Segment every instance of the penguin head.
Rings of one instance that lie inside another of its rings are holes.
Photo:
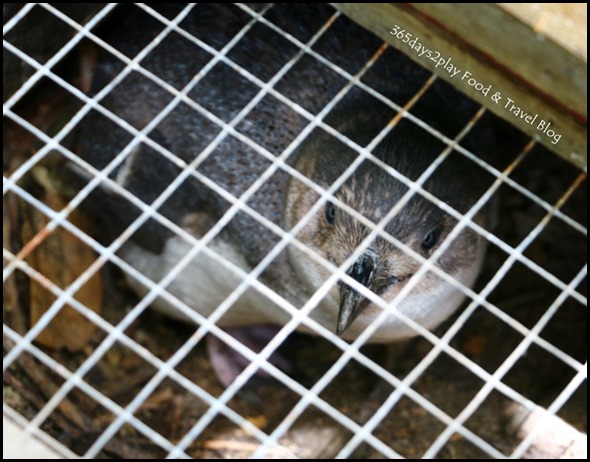
[[[291,229],[300,223],[301,229],[296,236],[314,255],[291,244],[289,250],[289,260],[309,293],[315,293],[333,273],[321,260],[343,268],[347,275],[388,303],[392,302],[422,265],[416,254],[428,259],[455,227],[457,220],[447,213],[435,202],[417,192],[404,199],[411,187],[402,178],[417,180],[424,171],[444,151],[444,146],[428,139],[409,123],[394,130],[373,152],[375,158],[359,160],[357,152],[349,148],[321,129],[317,129],[298,150],[295,165],[297,170],[322,189],[327,190],[350,167],[349,175],[333,192],[332,196],[323,198],[319,191],[293,177],[287,189],[285,220],[287,228]],[[354,338],[381,312],[380,308],[348,283],[341,280],[332,287],[315,312],[315,316],[345,338]],[[425,327],[432,329],[458,306],[463,297],[453,286],[428,270],[397,308]],[[486,240],[467,229],[457,235],[434,264],[459,282],[470,286],[479,272]],[[480,195],[472,189],[470,178],[460,174],[463,168],[449,158],[448,163],[424,182],[423,188],[461,212],[465,212]],[[386,341],[410,337],[416,333],[405,323],[391,314],[376,335]],[[370,232],[379,224],[386,235]],[[309,216],[309,211],[319,202],[315,212]],[[437,313],[437,304],[442,307]]]

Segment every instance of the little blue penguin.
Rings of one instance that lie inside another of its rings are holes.
[[[234,45],[229,42],[253,19],[245,10],[223,4],[197,5],[178,26],[206,44],[208,50],[173,30],[138,65],[180,92],[208,65],[208,72],[186,92],[191,101],[278,157],[310,121],[268,92],[249,112],[239,114],[262,89],[254,81],[265,84],[272,80],[275,90],[314,116],[347,84],[344,78],[315,56],[304,52],[281,79],[271,79],[302,50],[261,21],[254,23]],[[146,135],[189,165],[207,148],[210,152],[194,165],[196,171],[237,198],[271,166],[270,160],[229,132],[212,149],[207,146],[222,132],[222,126],[184,101],[167,108],[175,96],[163,86],[134,69],[99,103],[140,131],[165,109],[167,113]],[[296,239],[337,268],[345,262],[372,230],[331,201],[327,201],[299,232]],[[385,238],[377,236],[345,272],[387,302],[393,300],[422,264]],[[204,317],[210,315],[241,282],[241,278],[205,252],[199,252],[166,289]],[[380,223],[409,188],[372,160],[364,159],[333,195],[373,223]],[[118,255],[144,275],[158,283],[194,246],[151,217],[121,248]],[[299,310],[331,274],[328,268],[291,243],[260,274],[258,280]],[[320,198],[318,192],[279,167],[245,203],[269,221],[289,232]],[[413,181],[446,149],[443,143],[407,118],[402,118],[371,152],[377,159]],[[427,259],[437,248],[458,221],[417,192],[383,230]],[[200,240],[232,205],[219,192],[190,174],[157,210]],[[395,118],[397,111],[355,84],[323,118],[323,122],[363,148]],[[250,214],[240,210],[215,236],[207,247],[247,272],[256,267],[282,237]],[[315,127],[285,162],[322,188],[328,189],[360,154],[320,127]],[[110,178],[149,205],[181,174],[182,169],[148,144],[141,141],[110,174]],[[354,340],[383,310],[340,280],[312,310],[310,317],[346,340]],[[466,213],[488,186],[482,169],[454,150],[424,183],[423,188],[459,212]],[[341,15],[311,48],[352,76],[383,46],[377,38]],[[461,291],[429,271],[395,308],[427,329],[433,329],[457,309],[464,297]],[[430,76],[397,50],[389,48],[362,77],[363,82],[400,106],[404,106]],[[478,108],[445,83],[436,81],[409,111],[449,138],[454,138]],[[79,155],[100,170],[113,160],[134,137],[99,111],[92,111],[79,126]],[[96,33],[131,59],[166,27],[136,7],[124,6],[115,13],[118,19]],[[478,276],[486,248],[485,239],[466,227],[436,262],[436,266],[469,288]],[[292,317],[262,293],[251,286],[218,321],[220,326],[229,328],[269,324],[283,325]],[[305,44],[335,12],[328,6],[279,4],[263,12],[265,18]],[[138,208],[103,182],[87,200],[104,220],[104,239],[114,238],[141,214]],[[369,341],[390,342],[412,337],[417,332],[391,312],[375,331]],[[108,52],[103,52],[95,69],[92,94],[97,94],[122,71],[126,64]],[[483,156],[489,147],[488,131],[482,123],[465,142],[465,146]],[[160,297],[152,306],[178,319],[187,317]],[[171,4],[156,6],[161,14],[171,19],[182,8]],[[129,283],[141,296],[149,290],[129,275]],[[485,210],[474,218],[485,227],[489,220]],[[249,80],[232,68],[233,62],[251,75]],[[300,331],[315,332],[301,324]],[[224,50],[221,57],[210,50]]]

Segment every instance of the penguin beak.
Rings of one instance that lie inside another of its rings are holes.
[[[369,303],[367,299],[351,287],[341,282],[340,293],[340,304],[338,316],[336,333],[339,337],[346,331],[362,311]],[[374,251],[368,250],[353,265],[346,274],[365,286],[369,287],[374,278],[376,264]]]

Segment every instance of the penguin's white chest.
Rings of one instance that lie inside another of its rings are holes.
[[[412,291],[398,301],[395,296],[386,293],[382,296],[386,300],[392,300],[390,312],[383,319],[371,337],[372,342],[388,342],[404,340],[415,336],[419,333],[396,313],[400,313],[426,329],[430,330],[435,328],[457,310],[465,298],[464,292],[448,282],[438,279],[435,283],[420,281]],[[371,305],[350,327],[342,336],[348,340],[353,340],[365,330],[382,312],[381,308]],[[459,284],[465,287],[471,287],[478,276],[483,258],[483,250],[481,250],[477,258],[472,264],[455,272],[452,276]]]
[[[141,273],[158,284],[173,272],[173,276],[163,288],[191,309],[206,318],[220,308],[225,311],[216,323],[222,327],[258,325],[271,323],[281,325],[289,321],[290,315],[251,285],[229,305],[226,301],[244,280],[233,268],[232,264],[247,273],[251,270],[244,257],[227,242],[216,241],[208,246],[209,251],[200,250],[193,256],[186,258],[193,250],[193,246],[180,237],[168,239],[162,254],[155,254],[131,242],[125,245],[120,252],[121,257]],[[457,309],[464,297],[462,292],[450,284],[440,281],[425,290],[424,286],[410,292],[383,321],[370,338],[371,342],[390,342],[416,336],[416,331],[394,313],[400,312],[425,328],[432,329],[448,317]],[[338,302],[336,297],[328,295],[310,314],[313,319],[331,331],[335,330],[338,312]],[[382,312],[381,308],[371,305],[355,321],[343,335],[346,340],[354,340]],[[152,303],[152,307],[176,319],[192,322],[190,318],[169,301],[159,297]],[[468,287],[472,285],[479,271],[483,255],[481,251],[473,265],[454,274],[456,280]],[[148,288],[131,275],[126,275],[131,286],[141,297],[148,293]],[[300,325],[298,330],[309,333],[314,333],[308,326]],[[294,303],[301,306],[308,298],[302,291],[302,299]],[[178,270],[177,265],[184,259],[183,269]],[[394,298],[384,294],[385,300]],[[300,285],[299,281],[291,282]]]
[[[120,252],[120,256],[138,271],[158,284],[172,272],[176,274],[164,288],[176,298],[201,315],[207,317],[217,310],[243,281],[242,277],[234,270],[230,269],[232,264],[248,273],[251,269],[245,259],[229,243],[216,241],[208,246],[209,251],[202,250],[183,262],[184,266],[179,272],[175,267],[193,250],[193,246],[180,237],[174,237],[168,240],[161,254],[155,254],[131,242],[125,245]],[[248,287],[228,308],[217,324],[224,326],[234,326],[271,323],[284,323],[288,318],[287,314],[254,288]],[[174,318],[185,321],[191,321],[186,315],[171,303],[160,296],[152,303],[152,307]],[[148,293],[148,289],[135,278],[127,274],[128,282],[141,297]]]

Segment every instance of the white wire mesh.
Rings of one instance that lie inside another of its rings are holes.
[[[586,361],[540,335],[567,299],[584,311],[586,266],[571,269],[574,276],[564,281],[527,254],[527,250],[553,222],[577,234],[579,245],[585,245],[586,226],[561,209],[585,180],[581,173],[551,202],[512,178],[513,172],[524,165],[536,145],[532,142],[512,154],[514,160],[501,171],[460,145],[484,114],[482,108],[453,140],[410,112],[436,80],[432,76],[403,107],[379,93],[362,79],[384,55],[384,45],[353,75],[315,50],[315,46],[343,18],[334,11],[305,43],[266,18],[275,6],[268,5],[256,11],[245,5],[231,6],[248,18],[231,39],[219,50],[193,35],[181,25],[186,17],[199,14],[199,5],[186,5],[172,19],[141,3],[135,7],[162,24],[160,33],[131,59],[93,31],[104,18],[118,13],[110,3],[81,25],[51,4],[27,4],[4,25],[4,49],[34,71],[3,104],[4,118],[34,136],[43,146],[3,177],[3,196],[14,195],[47,217],[45,228],[19,250],[4,246],[4,284],[19,271],[54,294],[55,300],[35,324],[22,333],[5,322],[4,374],[27,354],[63,379],[45,403],[33,412],[24,432],[44,434],[43,426],[59,411],[73,390],[80,390],[113,415],[78,453],[84,457],[97,457],[128,425],[171,458],[201,456],[198,447],[221,414],[252,439],[251,447],[243,443],[249,457],[301,457],[299,447],[288,444],[290,431],[310,408],[318,409],[346,431],[333,456],[348,459],[363,449],[387,458],[440,456],[445,447],[461,439],[491,457],[521,456],[534,441],[534,432],[508,449],[484,436],[468,422],[494,392],[534,413],[543,406],[555,415],[585,383]],[[360,350],[393,308],[345,272],[366,250],[377,235],[398,247],[422,264],[395,300],[401,302],[429,271],[466,294],[469,303],[441,334],[434,334],[400,312],[394,312],[420,335],[430,349],[400,377]],[[372,231],[339,268],[297,240],[298,234],[329,200]],[[196,255],[205,255],[242,280],[210,316],[201,315],[166,289]],[[387,223],[416,195],[426,198],[456,220],[454,228],[430,257],[424,257],[384,230]],[[122,247],[151,218],[190,245],[190,250],[161,281],[153,281],[116,254]],[[288,319],[262,351],[256,353],[217,325],[238,299],[252,287],[288,314]],[[418,179],[410,180],[372,154],[373,150],[403,119],[412,121],[447,146]],[[363,162],[373,162],[408,188],[407,194],[376,224],[334,195]],[[308,316],[338,281],[344,281],[383,310],[376,320],[350,344]],[[465,227],[474,231],[507,256],[488,281],[477,291],[460,283],[434,264]],[[456,210],[422,187],[454,149],[494,177],[494,182],[466,214]],[[330,271],[330,276],[301,308],[294,305],[260,281],[260,276],[288,246],[294,246]],[[29,264],[25,258],[47,235],[62,227],[99,255],[68,287],[60,287]],[[148,293],[119,320],[109,321],[76,299],[77,292],[108,262],[146,287]],[[179,371],[181,364],[206,335],[214,335],[251,362],[228,387],[216,395]],[[329,189],[320,187],[288,163],[290,157],[313,130],[319,127],[359,154]],[[221,218],[199,239],[160,212],[162,206],[188,177],[198,180],[231,204]],[[299,326],[305,326],[339,350],[339,356],[311,386],[305,385],[268,360]],[[321,196],[297,225],[287,231],[252,207],[249,201],[276,172],[285,172]],[[200,326],[165,360],[126,333],[157,298],[162,298]],[[66,305],[74,308],[105,334],[74,368],[63,364],[34,341]],[[200,172],[199,167],[231,135],[270,162],[268,168],[238,197]],[[398,113],[365,147],[337,131],[324,120],[354,87],[361,89]],[[72,212],[83,208],[84,202],[97,187],[107,188],[132,203],[141,213],[107,246],[69,221]],[[490,371],[452,343],[480,306],[521,336],[517,345]],[[279,237],[277,245],[249,272],[212,250],[211,243],[240,212],[249,215]],[[542,210],[542,216],[516,246],[474,221],[479,210],[502,188],[511,188]],[[174,440],[151,427],[136,415],[167,379],[206,404],[206,409]],[[490,296],[517,263],[558,293],[536,322],[527,324],[490,301]],[[152,138],[153,129],[183,103],[220,128],[219,132],[190,163]],[[277,84],[305,57],[311,56],[346,81],[337,93],[315,115],[277,89]],[[152,366],[154,373],[121,405],[93,385],[88,375],[118,343]],[[86,40],[118,58],[125,65],[115,78],[91,98],[53,68]],[[504,380],[533,345],[568,367],[572,376],[549,403],[532,398]],[[303,128],[281,152],[273,152],[244,134],[238,127],[268,94],[305,120]],[[90,112],[95,110],[131,135],[131,141],[101,170],[74,153],[67,139]],[[293,56],[266,82],[227,56],[256,25],[270,28],[297,49]],[[263,370],[296,397],[293,407],[272,426],[260,428],[231,404],[259,370]],[[326,393],[352,361],[364,368],[393,390],[367,416],[354,418],[331,403]],[[222,62],[256,87],[256,94],[229,120],[224,120],[188,96]],[[173,31],[211,55],[206,65],[180,90],[148,69],[143,62]],[[24,185],[23,180],[56,151],[89,179],[62,210],[53,210]],[[132,71],[170,94],[170,101],[141,130],[103,103]],[[483,385],[453,414],[421,392],[417,384],[443,355],[458,363]],[[150,203],[144,202],[116,181],[124,174],[140,144],[147,145],[180,169],[180,174]],[[51,58],[41,63],[8,39],[34,9],[53,15],[72,29],[72,35]],[[53,136],[46,133],[18,109],[38,83],[48,80],[79,101],[79,107]],[[433,437],[422,443],[419,454],[377,432],[384,420],[408,398],[442,425]],[[499,422],[504,411],[497,409]]]

